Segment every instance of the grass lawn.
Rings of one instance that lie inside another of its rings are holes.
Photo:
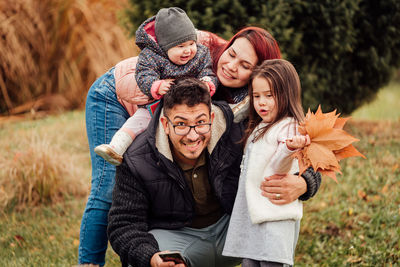
[[[302,221],[301,232],[296,252],[296,266],[398,266],[400,259],[400,126],[399,104],[400,96],[400,84],[392,84],[379,93],[377,100],[373,103],[356,111],[351,121],[347,123],[347,130],[360,139],[355,145],[368,159],[352,158],[344,160],[341,164],[343,174],[338,176],[339,184],[325,176],[320,190],[313,199],[305,202],[304,216]],[[71,266],[77,263],[80,220],[87,197],[66,197],[64,201],[51,204],[43,204],[32,207],[26,206],[18,211],[7,209],[0,211],[0,266]],[[48,139],[53,144],[58,147],[61,154],[70,160],[77,170],[78,178],[90,185],[90,162],[84,124],[84,113],[76,111],[35,121],[0,124],[0,148],[3,153],[1,160],[10,160],[26,148],[21,140],[33,135]],[[106,266],[120,266],[119,259],[110,248],[107,253]],[[6,171],[0,175],[8,175]],[[0,180],[8,178],[3,176]]]
[[[354,112],[353,111],[352,117],[356,119],[379,120],[400,120],[400,81],[396,82],[393,82],[378,92],[377,96],[375,100],[361,107]]]

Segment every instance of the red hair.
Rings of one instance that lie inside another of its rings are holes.
[[[281,55],[279,47],[277,42],[272,36],[269,32],[262,28],[252,26],[250,27],[246,27],[241,30],[232,37],[228,43],[224,44],[219,42],[214,45],[210,43],[210,50],[213,61],[213,68],[215,73],[217,72],[217,68],[219,59],[224,52],[232,45],[235,40],[242,37],[247,39],[251,43],[255,50],[258,60],[257,65],[258,65],[265,60],[270,59],[280,59]]]

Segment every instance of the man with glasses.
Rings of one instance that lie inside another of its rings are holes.
[[[236,266],[240,264],[240,259],[221,256],[229,221],[229,215],[232,210],[236,194],[240,172],[240,166],[243,150],[240,141],[244,130],[241,124],[233,123],[233,113],[226,103],[214,102],[212,107],[207,85],[194,78],[177,79],[163,99],[163,109],[158,108],[146,131],[137,137],[124,155],[123,163],[117,167],[115,184],[111,209],[109,213],[108,236],[114,251],[120,256],[123,266],[148,267],[177,266],[182,267],[186,265],[163,261],[160,256],[161,251],[179,251],[189,267],[213,267]]]
[[[189,266],[235,266],[241,263],[239,259],[221,256],[229,219],[236,193],[242,155],[242,147],[239,143],[242,133],[241,125],[233,123],[233,114],[227,104],[217,103],[211,108],[211,99],[205,84],[193,78],[185,78],[176,81],[163,100],[163,109],[158,109],[146,132],[138,136],[124,156],[123,164],[117,168],[112,206],[109,215],[108,233],[111,244],[120,257],[124,266],[170,266],[159,257],[158,252],[166,250],[181,252]]]

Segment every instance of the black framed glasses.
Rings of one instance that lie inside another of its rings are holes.
[[[192,128],[193,128],[196,133],[200,135],[201,135],[205,134],[209,132],[211,128],[211,123],[207,123],[199,124],[191,126],[187,125],[179,125],[173,124],[171,120],[166,116],[165,116],[170,124],[173,126],[175,134],[178,135],[183,136],[188,135]]]

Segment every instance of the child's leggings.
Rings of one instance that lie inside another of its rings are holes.
[[[130,118],[128,118],[121,128],[121,130],[127,132],[133,139],[139,134],[143,132],[147,127],[151,119],[151,117],[150,113],[147,109],[143,108],[139,108]]]

